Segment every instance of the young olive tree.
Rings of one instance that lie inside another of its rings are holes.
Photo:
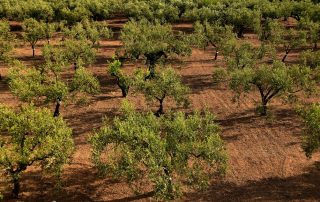
[[[248,29],[256,31],[259,30],[261,20],[261,13],[257,10],[255,10],[245,7],[245,4],[242,2],[236,2],[231,4],[228,8],[224,10],[223,17],[222,21],[229,25],[233,26],[234,30],[237,34],[237,38],[241,38],[244,36],[244,32],[247,28]]]
[[[206,21],[202,24],[200,22],[196,22],[194,26],[194,43],[197,47],[205,49],[210,43],[215,49],[215,56],[214,58],[216,61],[220,50],[222,52],[225,48],[228,49],[236,44],[236,38],[233,32],[232,27],[228,26],[223,27],[223,26],[216,24],[211,24]]]
[[[50,41],[54,34],[57,30],[58,27],[56,23],[52,23],[46,22],[45,25],[45,37],[47,41],[47,44],[50,44]]]
[[[20,191],[21,174],[30,166],[38,166],[59,178],[64,164],[66,164],[73,151],[73,146],[72,131],[63,120],[62,118],[53,118],[48,109],[37,109],[31,105],[22,106],[19,112],[3,105],[0,105],[0,132],[2,133],[0,137],[0,165],[2,174],[10,179],[13,186],[12,193],[17,198]]]
[[[300,58],[303,64],[308,66],[313,69],[320,68],[320,51],[314,51],[316,52],[309,50],[305,51],[304,51],[300,54]]]
[[[314,51],[317,50],[318,46],[318,42],[320,41],[320,26],[319,22],[315,22],[307,18],[304,18],[299,21],[299,27],[302,29],[307,31],[307,38],[309,42],[313,45],[313,49]]]
[[[215,121],[215,117],[210,112],[206,112],[201,116],[199,112],[192,115],[186,115],[181,112],[169,114],[158,118],[152,113],[144,113],[136,112],[131,105],[126,104],[122,107],[123,115],[115,118],[112,122],[106,120],[101,128],[92,136],[90,140],[92,147],[92,160],[102,175],[103,173],[113,177],[124,180],[131,184],[140,180],[147,180],[148,184],[152,183],[156,199],[162,200],[172,200],[178,197],[181,193],[181,187],[184,186],[201,189],[205,188],[209,185],[209,181],[213,174],[223,175],[226,171],[227,159],[225,147],[222,139],[219,134],[219,128]]]
[[[229,70],[242,69],[247,67],[251,67],[250,68],[255,66],[269,54],[272,56],[273,52],[269,45],[265,45],[267,44],[262,44],[258,47],[255,47],[251,44],[246,42],[241,44],[231,46],[227,49],[224,50],[225,58],[224,56],[228,68]]]
[[[285,50],[285,54],[282,59],[282,62],[284,62],[290,52],[294,49],[302,46],[306,44],[306,32],[302,31],[298,31],[293,29],[290,29],[285,32],[287,33],[283,35],[281,40],[280,42]]]
[[[319,102],[318,104],[314,104],[309,107],[305,109],[299,110],[299,113],[303,119],[305,127],[304,130],[304,140],[302,146],[305,152],[307,157],[311,158],[312,154],[317,151],[320,147],[320,107]]]
[[[1,41],[0,52],[0,57],[2,61],[6,56],[6,55],[12,48],[12,42],[15,38],[13,34],[11,33],[10,28],[9,22],[4,20],[1,20],[0,23],[0,37]]]
[[[134,86],[137,91],[143,93],[147,99],[147,100],[152,101],[159,101],[159,108],[155,115],[159,116],[164,113],[164,103],[165,98],[170,97],[179,105],[183,104],[186,107],[190,103],[187,96],[190,90],[182,82],[180,76],[178,76],[174,69],[169,67],[164,69],[156,74],[153,79],[147,80],[145,78],[148,73],[141,70],[138,70],[135,74]]]
[[[90,45],[86,39],[77,39],[79,40],[73,39],[68,39],[63,42],[64,49],[65,51],[64,55],[68,64],[73,64],[74,66],[74,70],[76,71],[79,66],[86,66],[91,64],[95,61],[96,57],[96,52],[93,48],[91,44]]]
[[[292,50],[300,47],[306,44],[306,32],[301,30],[297,30],[292,28],[288,29],[286,29],[276,21],[271,21],[269,25],[267,31],[266,29],[264,38],[268,40],[272,44],[276,47],[282,48],[285,50],[285,54],[282,59],[283,63],[286,59],[288,55]]]
[[[76,24],[69,29],[65,29],[65,33],[69,38],[79,40],[85,39],[89,40],[92,44],[92,46],[99,45],[99,41],[103,38],[108,39],[113,36],[112,35],[112,31],[108,28],[108,25],[104,22],[89,21],[88,19],[85,19],[80,22]]]
[[[283,95],[294,94],[300,91],[311,91],[315,88],[311,70],[307,67],[301,66],[286,66],[283,62],[276,61],[271,65],[262,65],[256,68],[252,68],[246,67],[246,68],[234,70],[231,74],[230,87],[236,94],[239,99],[242,93],[247,93],[255,89],[259,91],[261,99],[261,104],[259,108],[258,108],[261,115],[263,116],[267,115],[267,106],[270,101],[275,97]]]
[[[41,22],[39,22],[36,20],[32,18],[31,18],[24,20],[22,27],[24,32],[23,33],[23,37],[26,42],[29,42],[32,48],[33,57],[35,57],[35,48],[38,41],[45,38],[46,36],[46,27],[45,23]]]
[[[131,80],[128,76],[124,75],[122,71],[121,70],[122,64],[119,60],[115,60],[109,64],[108,69],[109,74],[117,79],[117,84],[121,90],[122,92],[122,96],[125,97],[128,95],[129,90],[131,82]]]
[[[186,56],[191,54],[191,49],[188,41],[186,37],[181,33],[175,34],[172,29],[171,25],[165,24],[163,25],[158,22],[152,23],[145,20],[139,21],[131,21],[126,24],[123,29],[120,37],[123,42],[126,56],[130,58],[137,59],[143,55],[149,68],[151,79],[155,74],[155,67],[161,58],[166,58],[172,55]]]
[[[13,40],[16,38],[11,34],[10,30],[10,26],[8,22],[6,21],[0,21],[0,61],[7,62],[9,62],[11,58],[10,55],[11,50],[12,52],[13,46]],[[0,81],[2,78],[1,73],[0,75]]]
[[[17,64],[10,68],[9,73],[9,86],[14,95],[18,96],[19,99],[26,102],[34,102],[43,103],[56,102],[56,108],[55,106],[54,116],[59,116],[61,101],[68,99],[66,98],[74,97],[78,95],[89,94],[93,95],[100,92],[100,85],[98,80],[87,70],[80,66],[76,71],[74,76],[71,82],[62,78],[61,75],[64,69],[66,62],[63,54],[65,50],[52,47],[53,46],[46,46],[43,52],[46,62],[39,67],[28,68],[21,64]]]

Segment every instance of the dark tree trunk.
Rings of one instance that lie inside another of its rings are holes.
[[[313,51],[316,51],[318,47],[317,44],[317,42],[314,43]]]
[[[35,47],[36,46],[32,45],[32,50],[33,54],[32,56],[34,59],[35,55]]]
[[[238,31],[237,36],[239,38],[243,38],[244,34],[244,28],[245,27],[241,26]]]
[[[267,104],[265,103],[263,103],[261,107],[261,110],[260,115],[262,116],[266,116],[267,114]]]
[[[282,57],[282,62],[286,62],[285,61],[287,57],[290,52],[290,50],[286,50],[286,52],[283,58]]]
[[[74,66],[74,71],[76,71],[78,67],[77,68],[77,63],[75,61]]]
[[[163,114],[164,114],[163,105],[164,97],[163,99],[159,99],[160,105],[158,111],[156,112],[156,116],[158,116],[158,117]]]
[[[166,55],[164,51],[160,51],[155,53],[150,53],[145,55],[147,59],[146,62],[147,66],[148,65],[150,73],[145,79],[148,80],[146,79],[151,79],[155,77],[155,67],[158,60],[163,56],[167,57],[166,56]]]
[[[154,65],[150,65],[149,68],[150,73],[150,77],[153,78],[155,77],[155,65],[153,64]]]
[[[55,109],[54,114],[54,115],[52,116],[57,117],[60,115],[60,110],[61,100],[59,97],[57,100]]]
[[[118,85],[120,88],[122,92],[122,96],[125,97],[127,97],[129,89],[129,87],[125,85],[121,85],[119,82]]]
[[[20,183],[18,178],[13,178],[13,188],[12,193],[15,198],[18,198],[20,191]]]
[[[172,179],[170,175],[170,172],[167,166],[164,166],[163,169],[168,181],[168,186],[167,190],[170,195],[170,199],[172,200],[174,199],[173,186]]]

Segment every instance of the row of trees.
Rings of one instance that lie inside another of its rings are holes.
[[[267,115],[267,105],[277,96],[291,97],[298,92],[310,93],[316,89],[319,78],[319,52],[305,51],[301,56],[302,64],[292,66],[284,63],[290,51],[305,44],[307,40],[312,44],[313,51],[317,51],[317,23],[299,15],[299,29],[285,30],[277,20],[267,18],[263,24],[250,22],[250,26],[258,32],[261,44],[255,47],[248,43],[240,43],[236,37],[241,37],[248,24],[242,24],[237,17],[231,18],[227,16],[226,21],[213,23],[210,18],[200,19],[194,24],[195,33],[188,35],[181,32],[174,32],[171,25],[162,23],[161,19],[151,22],[145,19],[129,21],[124,27],[120,37],[123,43],[123,55],[117,55],[122,61],[115,59],[109,63],[108,72],[115,77],[124,97],[128,96],[129,89],[144,94],[147,100],[159,102],[159,109],[154,113],[138,113],[126,102],[122,108],[123,114],[111,121],[105,120],[102,127],[90,140],[93,150],[91,158],[101,173],[124,179],[131,183],[139,181],[152,182],[157,198],[166,200],[175,198],[181,191],[180,185],[190,185],[196,188],[206,187],[212,173],[224,174],[226,167],[226,152],[213,116],[210,112],[188,114],[171,112],[164,115],[164,100],[169,96],[179,105],[187,106],[189,89],[183,84],[179,75],[167,63],[170,58],[177,56],[187,56],[191,54],[191,47],[207,48],[211,44],[215,49],[215,59],[222,54],[227,67],[218,69],[213,75],[215,81],[226,81],[239,99],[241,94],[257,89],[261,97],[260,114]],[[23,24],[23,38],[30,43],[33,50],[39,40],[47,39],[48,43],[42,50],[43,63],[33,67],[28,67],[17,61],[10,62],[11,67],[9,72],[8,81],[11,91],[22,101],[28,103],[17,112],[1,105],[0,120],[0,131],[4,134],[1,138],[0,151],[0,163],[14,184],[13,192],[17,196],[19,192],[19,181],[21,173],[29,166],[38,163],[59,176],[63,166],[72,152],[71,132],[59,115],[61,102],[96,94],[100,92],[100,83],[86,67],[94,62],[96,46],[101,38],[109,38],[112,34],[105,24],[84,20],[72,23],[74,25],[60,28],[64,33],[64,40],[55,45],[49,43],[57,25],[32,19],[26,19]],[[317,124],[319,125],[318,109],[317,105],[301,113],[306,121],[306,132],[307,136],[304,147],[308,157],[319,147],[319,140]],[[143,59],[148,70],[138,69],[132,77],[121,71],[122,63],[130,59]],[[1,22],[2,32],[1,38],[4,42],[1,46],[3,58],[9,58],[10,43],[4,43],[14,38],[11,33],[7,22]],[[216,3],[208,3],[202,2],[204,6],[227,6],[233,9],[230,15],[241,13],[238,9],[242,8],[240,4],[223,1]],[[245,20],[250,20],[256,16],[257,10],[247,7]],[[51,102],[57,103],[53,114],[40,106]],[[72,64],[74,68],[74,76],[67,79],[62,76]],[[275,55],[278,48],[283,48],[286,53],[280,62]],[[177,6],[184,10],[184,5],[177,2]],[[310,27],[308,23],[315,23]]]
[[[158,20],[169,22],[173,22],[181,19],[194,20],[202,20],[207,19],[211,21],[222,21],[234,25],[240,33],[245,29],[254,27],[259,21],[260,18],[284,18],[293,17],[299,20],[304,17],[309,16],[315,21],[319,21],[319,14],[320,7],[317,1],[307,0],[298,1],[290,0],[281,1],[255,0],[243,0],[239,1],[227,0],[212,1],[204,0],[90,0],[92,1],[84,0],[72,1],[66,0],[3,0],[0,6],[0,17],[3,17],[14,20],[23,20],[27,18],[35,18],[39,20],[50,21],[60,21],[65,20],[69,24],[73,24],[87,18],[95,20],[103,20],[108,19],[114,15],[121,14],[138,20],[142,18],[146,18],[151,21]]]

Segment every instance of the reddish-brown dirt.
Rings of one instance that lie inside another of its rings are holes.
[[[172,62],[183,78],[183,82],[189,86],[192,90],[190,97],[192,104],[186,111],[197,109],[208,108],[217,115],[217,121],[221,127],[221,134],[226,143],[226,147],[229,155],[229,166],[226,178],[219,180],[215,180],[207,191],[201,192],[186,192],[181,201],[320,201],[320,173],[315,165],[320,159],[320,153],[315,154],[312,159],[307,159],[300,146],[301,141],[302,127],[301,121],[296,114],[293,106],[276,99],[271,104],[272,117],[267,119],[256,115],[254,109],[259,100],[258,95],[254,93],[250,94],[236,103],[232,102],[233,94],[224,83],[215,87],[212,83],[212,72],[214,68],[223,65],[223,58],[219,57],[217,62],[213,60],[214,52],[210,47],[206,51],[194,50],[192,56],[187,58],[182,58],[180,63]],[[90,147],[88,140],[93,130],[100,126],[102,116],[113,117],[119,113],[119,107],[122,100],[120,91],[111,77],[106,73],[107,60],[121,44],[118,40],[102,41],[96,63],[89,68],[100,80],[102,88],[102,93],[92,98],[89,106],[65,105],[62,109],[62,115],[73,129],[76,148],[72,161],[65,169],[63,176],[63,187],[58,193],[54,188],[54,181],[41,174],[40,170],[34,167],[29,168],[22,176],[22,190],[19,201],[115,201],[150,201],[152,193],[148,193],[136,196],[126,183],[98,177],[97,172],[90,161]],[[13,106],[19,105],[18,101],[10,92],[6,83],[3,79],[0,83],[0,102]],[[34,61],[31,57],[32,52],[29,46],[25,44],[15,49],[13,55],[31,65]],[[139,109],[146,110],[150,109],[155,110],[156,104],[148,105],[140,95],[135,95],[131,93],[128,98]],[[7,182],[1,179],[1,189],[7,197],[10,191],[10,187]],[[125,72],[132,72],[137,65],[129,63],[125,65]],[[292,52],[287,59],[291,62],[297,61],[297,53]],[[7,68],[1,65],[0,72],[4,77],[7,73]],[[36,61],[41,60],[39,47],[36,53]],[[255,41],[254,36],[246,34],[247,40]],[[171,103],[166,103],[166,109],[174,107]],[[51,104],[47,106],[53,109],[55,105]],[[312,97],[309,101],[316,100]]]

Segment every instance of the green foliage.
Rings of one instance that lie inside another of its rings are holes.
[[[10,59],[10,53],[13,48],[13,44],[12,43],[14,39],[14,37],[10,32],[10,26],[8,21],[0,21],[0,61],[3,61],[8,62]]]
[[[200,22],[196,22],[194,26],[193,44],[200,48],[204,48],[204,49],[210,44],[215,47],[216,53],[216,58],[217,56],[219,51],[223,51],[226,49],[232,49],[233,45],[234,47],[236,43],[236,38],[232,30],[232,27],[228,26],[223,27],[217,24],[210,24],[206,21],[204,21],[202,25]]]
[[[242,69],[238,69],[232,72],[231,75],[230,87],[236,94],[238,99],[242,93],[247,93],[251,91],[254,86],[259,91],[261,98],[261,115],[267,115],[267,103],[275,97],[288,94],[293,94],[301,91],[312,92],[316,87],[312,77],[312,73],[310,69],[306,67],[302,66],[294,66],[290,67],[281,62],[276,61],[271,65],[262,65],[257,68],[252,68],[246,67]]]
[[[131,183],[141,180],[145,180],[153,185],[156,198],[162,200],[171,200],[177,197],[181,192],[181,186],[186,185],[195,188],[202,188],[208,186],[209,180],[213,173],[217,172],[221,174],[225,173],[227,160],[224,144],[219,134],[219,128],[215,121],[214,116],[209,112],[205,112],[203,116],[198,113],[186,116],[183,112],[169,114],[158,119],[153,113],[140,113],[135,111],[132,106],[126,103],[122,109],[123,115],[114,119],[110,125],[106,120],[101,129],[94,134],[90,140],[92,147],[92,160],[100,172],[116,178],[119,178]]]
[[[255,47],[249,43],[246,43],[248,42],[235,46],[230,47],[230,49],[225,49],[225,59],[229,70],[242,69],[247,67],[250,68],[255,67],[264,57],[268,56],[268,54],[272,56],[273,54],[272,50],[269,45],[262,44],[258,47]]]
[[[52,38],[54,34],[57,30],[58,26],[59,25],[55,23],[51,23],[47,22],[45,25],[45,37],[47,40],[48,44],[50,43],[50,39]]]
[[[98,94],[100,91],[100,85],[99,80],[95,77],[94,77],[92,73],[91,73],[86,69],[83,67],[81,67],[77,69],[75,73],[71,84],[71,88],[70,88],[72,92],[84,93],[93,94],[91,95]]]
[[[308,66],[314,69],[315,68],[320,67],[320,51],[312,52],[314,51],[308,50],[303,52],[302,52],[300,56],[301,60],[303,64]]]
[[[98,44],[101,38],[110,38],[112,35],[112,33],[105,22],[101,22],[91,21],[85,19],[71,27],[71,29],[65,29],[65,31],[66,35],[72,39],[79,40],[87,39],[87,40],[91,41],[91,42],[93,46]]]
[[[152,23],[145,20],[139,21],[131,21],[126,24],[123,29],[120,37],[124,44],[124,47],[127,57],[137,59],[141,56],[144,56],[146,58],[147,64],[153,68],[160,58],[165,57],[172,55],[176,55],[183,56],[191,54],[191,49],[186,39],[182,33],[175,34],[172,30],[170,25],[166,24],[163,25],[158,22]]]
[[[63,46],[64,44],[64,48],[65,54],[64,52],[65,57],[69,64],[70,63],[76,63],[78,67],[79,66],[84,66],[92,64],[95,60],[96,54],[96,52],[88,42],[87,40],[81,39],[77,40],[75,39],[69,39],[65,41],[64,40]]]
[[[56,101],[57,99],[64,100],[72,95],[74,96],[78,94],[96,94],[100,92],[100,85],[98,80],[89,72],[81,66],[76,70],[72,81],[70,83],[68,80],[62,79],[61,75],[63,71],[68,58],[65,56],[71,53],[65,53],[65,49],[48,45],[46,45],[43,50],[43,54],[45,59],[45,63],[37,67],[27,67],[20,63],[15,63],[9,70],[9,86],[11,91],[23,101],[28,102],[35,102],[46,103]]]
[[[108,70],[109,74],[117,79],[117,84],[122,91],[123,98],[124,96],[125,98],[128,94],[129,89],[132,82],[130,78],[128,76],[124,75],[120,68],[121,68],[122,65],[120,61],[114,59],[113,62],[110,63],[108,67]]]
[[[20,186],[19,186],[21,175],[29,166],[39,166],[46,171],[54,174],[55,176],[60,177],[63,165],[66,164],[73,151],[72,131],[63,120],[62,118],[53,118],[51,113],[46,109],[37,109],[31,105],[23,106],[18,112],[8,107],[0,105],[0,131],[2,134],[0,137],[1,144],[0,149],[0,167],[2,167],[1,172],[11,180],[14,186],[13,193],[18,197]]]
[[[261,25],[259,32],[259,39],[264,42],[270,42],[270,43],[275,45],[281,41],[281,38],[283,34],[284,30],[282,26],[278,21],[278,20],[266,18],[264,21]]]
[[[260,26],[260,18],[261,20],[260,12],[255,10],[251,10],[251,9],[245,7],[242,2],[232,4],[231,5],[225,12],[225,19],[226,23],[233,26],[236,33],[239,38],[243,36],[245,29],[250,29],[256,31],[258,31]]]
[[[318,104],[314,104],[309,107],[304,109],[300,109],[299,112],[304,121],[305,128],[304,129],[304,140],[302,146],[305,152],[307,157],[311,158],[312,154],[318,150],[320,146],[320,105]]]
[[[224,68],[216,68],[213,72],[212,79],[213,77],[213,83],[217,84],[227,80],[228,78],[228,71]]]
[[[23,33],[23,37],[25,41],[29,42],[32,48],[33,52],[33,58],[35,55],[35,47],[38,41],[45,38],[46,34],[46,27],[45,23],[41,22],[39,22],[36,20],[32,18],[31,18],[24,20],[22,27],[24,32]]]
[[[299,23],[299,27],[302,29],[307,31],[307,38],[309,42],[313,45],[314,49],[318,48],[317,47],[317,44],[320,40],[320,26],[319,22],[314,22],[307,18],[303,18]]]
[[[260,30],[259,38],[265,43],[268,43],[272,46],[279,47],[277,48],[282,48],[285,50],[285,54],[282,59],[283,63],[284,62],[289,53],[294,49],[304,46],[306,43],[307,38],[307,34],[305,31],[301,30],[297,30],[293,28],[287,29],[284,28],[278,21],[279,20],[273,20],[267,19]]]
[[[186,107],[189,103],[187,96],[190,90],[181,82],[181,78],[177,74],[174,69],[169,67],[162,70],[161,72],[157,73],[153,79],[145,79],[148,74],[149,73],[139,70],[135,73],[135,78],[134,85],[136,90],[144,94],[148,101],[159,101],[160,105],[158,112],[157,110],[157,115],[164,114],[163,107],[163,102],[166,97],[170,97],[179,105],[183,104]]]
[[[38,70],[39,69],[27,67],[21,64],[16,64],[10,68],[8,76],[9,80],[9,85],[11,92],[23,101],[28,102],[42,101],[47,102],[53,101],[58,98],[63,99],[68,95],[69,89],[65,83],[60,80],[60,77],[56,78],[52,77],[50,73],[53,73],[50,71],[46,72],[45,74]],[[44,96],[46,100],[41,100]]]

